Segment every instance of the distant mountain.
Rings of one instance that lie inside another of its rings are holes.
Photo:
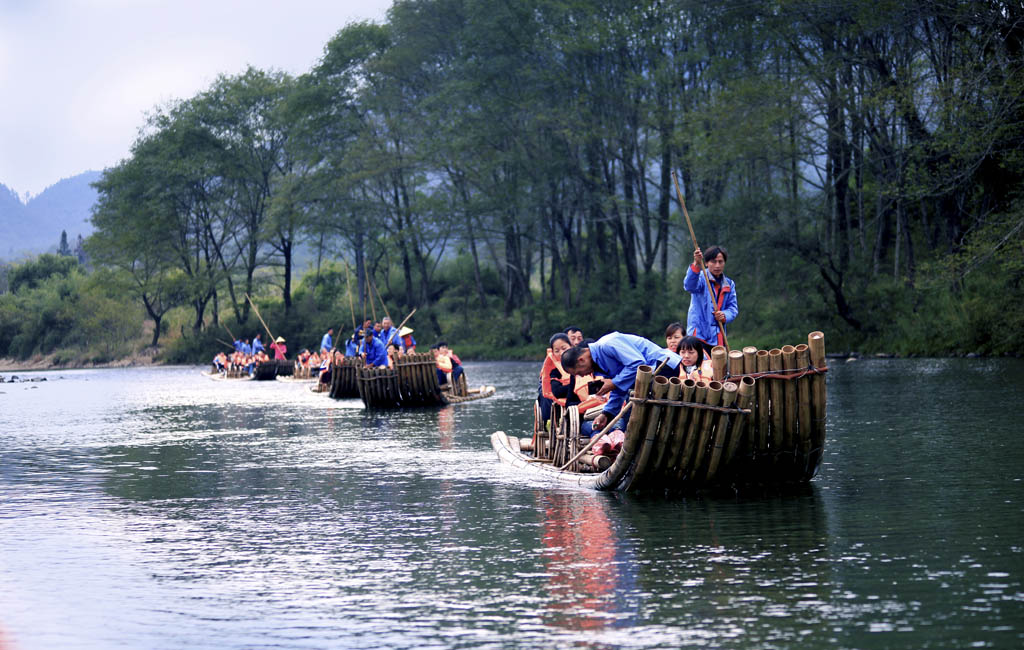
[[[89,185],[101,177],[101,172],[88,171],[81,174],[59,181],[25,203],[10,189],[0,183],[0,260],[15,260],[23,256],[57,250],[62,229],[67,232],[69,243],[73,249],[78,235],[86,237],[94,231],[90,221],[93,206],[97,199],[97,192]]]

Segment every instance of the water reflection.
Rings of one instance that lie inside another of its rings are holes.
[[[1024,641],[1024,549],[1018,532],[1024,527],[1024,450],[1015,442],[1019,421],[997,415],[1024,396],[1024,364],[986,363],[979,368],[951,360],[845,365],[829,373],[829,442],[822,472],[809,488],[791,495],[670,500],[577,490],[509,470],[497,463],[486,439],[494,429],[528,430],[536,370],[533,364],[473,364],[473,382],[498,385],[498,397],[464,405],[397,413],[364,411],[357,400],[336,402],[294,386],[197,382],[192,370],[91,371],[0,396],[0,555],[0,605],[9,640],[20,650],[56,647],[590,647],[966,647],[972,643],[1018,648]],[[1003,389],[1002,401],[986,398],[993,382]]]
[[[608,500],[589,494],[538,492],[536,498],[537,510],[543,514],[542,555],[547,575],[547,599],[544,618],[546,624],[570,630],[593,630],[603,628],[617,620],[608,614],[620,611],[617,596],[627,585],[635,566],[627,548],[622,544],[608,515]],[[618,618],[618,624],[625,624],[629,619]]]

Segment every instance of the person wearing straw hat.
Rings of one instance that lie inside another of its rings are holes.
[[[273,343],[271,343],[270,347],[274,352],[274,360],[286,360],[287,347],[286,347],[284,337],[278,336]]]
[[[738,310],[735,282],[723,274],[728,253],[721,246],[710,246],[704,255],[699,248],[694,251],[694,262],[687,270],[684,280],[684,289],[692,295],[687,317],[687,335],[696,336],[705,344],[706,351],[717,345],[725,345],[725,325],[737,318]],[[711,297],[709,300],[707,276],[701,270],[702,258],[706,265],[711,281]],[[715,306],[712,310],[712,300]]]
[[[410,354],[415,353],[416,341],[412,335],[414,329],[404,325],[398,332],[399,341],[403,354]]]

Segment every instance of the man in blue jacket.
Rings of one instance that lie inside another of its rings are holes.
[[[695,336],[704,342],[707,348],[725,344],[725,325],[735,319],[738,314],[738,306],[734,281],[724,275],[724,269],[728,254],[723,247],[710,246],[704,256],[712,284],[709,299],[708,280],[701,270],[702,251],[698,248],[694,252],[694,262],[687,270],[684,280],[684,288],[692,295],[687,318],[687,334]]]
[[[362,352],[364,354],[366,365],[371,367],[376,366],[388,366],[388,361],[385,346],[379,339],[372,329],[366,332]]]
[[[657,374],[668,377],[678,376],[681,356],[642,337],[613,331],[590,343],[582,343],[564,352],[561,358],[562,368],[571,375],[582,376],[594,373],[608,378],[597,394],[609,394],[608,401],[593,423],[593,431],[601,431],[609,421],[617,415],[635,382],[637,369],[642,365],[649,365],[656,370],[663,360],[669,360]],[[624,429],[629,417],[628,412],[615,427]]]
[[[333,349],[333,328],[329,328],[322,338],[320,346],[321,354],[325,351],[329,351]]]

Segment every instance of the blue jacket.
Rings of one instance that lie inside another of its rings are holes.
[[[262,343],[259,339],[254,339],[252,345],[252,352],[253,354],[257,353],[261,351],[265,351],[264,345]]]
[[[382,329],[380,336],[380,340],[385,346],[390,345],[390,343],[401,343],[399,336],[399,329],[392,327],[386,330]],[[389,337],[392,339],[389,341]]]
[[[325,349],[330,350],[333,348],[333,339],[330,333],[325,333],[321,341],[320,348],[321,350]]]
[[[380,340],[375,337],[368,344],[364,343],[363,349],[366,354],[366,364],[376,366],[386,366],[388,362],[385,346]]]
[[[359,345],[354,341],[350,339],[346,344],[345,352],[345,356],[350,357],[358,355]]]
[[[687,317],[686,334],[693,335],[712,345],[724,344],[719,338],[720,329],[714,317],[710,299],[707,293],[707,282],[702,272],[691,264],[687,271],[684,281],[684,288],[692,295]],[[735,283],[723,274],[722,285],[720,292],[716,282],[715,294],[717,298],[716,303],[726,316],[726,323],[732,322],[738,316],[738,307]],[[724,323],[720,331],[725,332]]]
[[[596,371],[612,379],[614,385],[603,411],[611,417],[617,414],[635,382],[637,369],[642,365],[648,365],[655,369],[667,356],[669,367],[678,368],[682,358],[677,354],[659,346],[653,342],[637,335],[613,332],[588,345]]]

